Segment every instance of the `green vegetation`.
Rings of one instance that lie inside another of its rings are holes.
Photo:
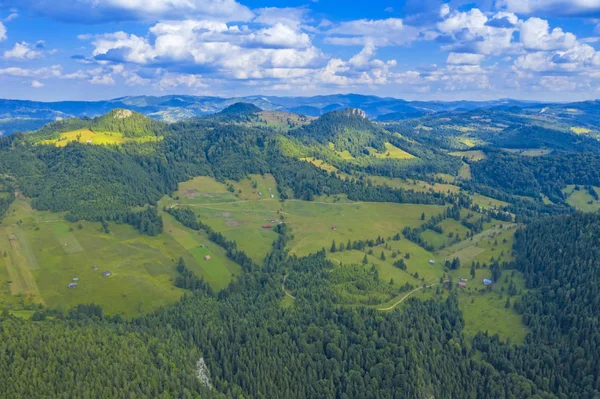
[[[597,280],[600,215],[575,213],[573,209],[597,210],[600,185],[598,145],[587,133],[575,134],[568,128],[573,125],[535,112],[497,109],[447,113],[380,125],[370,122],[360,110],[337,111],[312,120],[274,112],[266,114],[252,104],[234,104],[218,114],[166,125],[120,109],[100,118],[58,121],[35,133],[0,138],[0,341],[1,397],[65,396],[140,397],[290,398],[321,397],[551,398],[558,397],[593,398],[599,395]],[[123,138],[119,145],[39,145],[74,136]],[[59,362],[64,375],[54,372]]]
[[[563,191],[567,203],[577,209],[586,212],[597,212],[600,208],[600,201],[599,196],[600,192],[600,188],[591,186],[567,185]]]

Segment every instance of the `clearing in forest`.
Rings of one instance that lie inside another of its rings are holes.
[[[600,187],[590,187],[597,194],[593,197],[588,190],[583,186],[569,185],[564,189],[562,190],[566,197],[566,202],[578,210],[585,212],[597,212],[600,208],[600,200],[596,199],[600,196]]]
[[[460,151],[452,152],[449,154],[455,156],[459,157],[466,158],[472,161],[480,161],[486,159],[486,155],[483,151],[479,150],[468,150],[466,151]]]
[[[41,144],[54,145],[57,147],[63,147],[72,142],[78,142],[84,144],[102,145],[115,144],[120,144],[126,142],[153,142],[162,140],[162,137],[150,136],[138,137],[134,138],[124,137],[121,133],[115,132],[94,132],[88,129],[80,129],[72,131],[61,133],[59,138],[40,141]]]

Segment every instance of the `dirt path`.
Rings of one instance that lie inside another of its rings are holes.
[[[285,282],[287,278],[287,275],[285,275],[282,282],[282,290],[284,291],[285,295],[295,300],[296,298],[288,292],[285,288]]]
[[[441,283],[436,283],[431,285],[423,287],[419,287],[413,290],[407,294],[402,298],[391,306],[387,308],[377,308],[377,310],[382,311],[387,311],[392,310],[399,305],[406,299],[411,295],[416,292],[423,289],[424,288],[429,288],[440,284]]]

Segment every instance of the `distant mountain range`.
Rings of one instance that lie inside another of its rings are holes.
[[[336,94],[327,96],[296,97],[254,96],[227,98],[204,96],[171,95],[158,97],[152,96],[138,96],[117,98],[112,100],[87,102],[81,101],[42,102],[19,100],[0,100],[0,133],[5,135],[20,131],[35,130],[52,121],[75,117],[96,117],[117,108],[123,108],[138,112],[156,119],[171,122],[193,117],[217,113],[234,104],[241,102],[254,105],[262,110],[290,112],[310,116],[320,116],[328,112],[350,108],[358,108],[363,110],[371,120],[388,121],[410,119],[443,112],[464,112],[479,109],[526,109],[536,112],[550,112],[567,116],[599,109],[600,103],[593,101],[570,104],[547,104],[504,99],[483,102],[467,101],[442,102],[434,101],[408,101],[400,99],[352,94]]]

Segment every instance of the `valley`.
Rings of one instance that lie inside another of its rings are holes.
[[[303,323],[302,331],[318,335],[309,319],[315,311],[324,322],[331,312],[349,320],[395,320],[399,317],[451,317],[446,323],[457,328],[454,340],[462,343],[467,361],[477,361],[488,345],[526,345],[537,327],[523,316],[524,306],[538,294],[523,245],[529,226],[550,217],[555,220],[597,210],[600,160],[591,151],[574,152],[595,147],[594,142],[574,141],[572,135],[585,136],[590,133],[565,129],[553,136],[558,145],[527,148],[519,140],[498,136],[508,115],[488,110],[490,120],[471,119],[477,126],[488,125],[485,135],[474,125],[427,116],[414,128],[414,121],[373,123],[358,109],[335,111],[314,119],[277,111],[263,111],[250,104],[234,104],[217,114],[168,125],[124,109],[95,118],[57,121],[37,131],[0,139],[0,209],[4,215],[0,224],[0,305],[9,316],[26,323],[58,323],[93,318],[122,326],[148,325],[155,335],[158,325],[199,323],[192,330],[209,332],[196,337],[201,342],[244,327],[246,316],[268,323],[272,331]],[[420,319],[395,326],[413,334],[440,328],[437,321],[424,325]]]

